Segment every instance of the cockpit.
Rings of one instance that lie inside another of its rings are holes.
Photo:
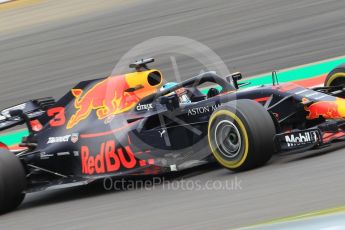
[[[140,102],[140,104],[148,104],[154,102],[167,105],[167,107],[171,106],[174,108],[189,104],[198,102],[215,97],[219,95],[234,91],[237,89],[233,83],[233,78],[231,79],[227,78],[225,79],[221,77],[214,72],[211,71],[203,73],[179,83],[175,82],[171,82],[163,83],[163,78],[160,73],[159,80],[160,84],[155,84],[154,87],[157,87],[156,92],[149,95],[143,98]],[[153,62],[153,59],[145,59],[130,65],[130,67],[135,68],[140,74],[140,72],[149,70],[146,65],[148,63]],[[128,91],[141,91],[139,87],[134,87]],[[152,78],[153,74],[159,70],[150,73],[150,77]]]
[[[161,97],[165,100],[175,100],[182,104],[186,104],[201,101],[229,92],[237,90],[233,85],[213,72],[207,72],[184,81],[180,83],[167,83],[162,86],[159,92],[156,93],[155,97]],[[176,99],[173,98],[176,97]]]

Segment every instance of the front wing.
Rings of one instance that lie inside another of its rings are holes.
[[[345,120],[340,120],[336,121],[332,120],[333,121],[328,121],[318,126],[303,130],[294,130],[282,133],[277,134],[274,141],[276,146],[277,152],[285,154],[299,153],[311,149],[315,149],[322,148],[328,146],[335,141],[341,141],[345,140],[345,132],[343,128],[345,124]]]

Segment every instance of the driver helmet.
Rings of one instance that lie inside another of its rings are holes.
[[[187,94],[187,90],[183,87],[182,87],[169,94],[167,95],[172,95],[176,94],[178,96],[179,102],[179,103],[184,104],[188,104],[192,102]],[[160,91],[162,91],[170,88],[177,85],[179,83],[173,82],[169,82],[165,84],[160,88]]]

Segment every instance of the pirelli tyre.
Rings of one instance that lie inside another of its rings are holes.
[[[345,87],[345,65],[340,65],[332,70],[327,76],[324,83],[325,86],[339,86],[344,85]]]
[[[247,99],[243,99],[223,105],[216,109],[210,117],[208,128],[208,140],[211,151],[216,160],[223,166],[228,169],[234,171],[242,171],[252,169],[263,165],[268,161],[275,152],[274,143],[274,139],[276,132],[275,126],[271,116],[265,108],[257,102]]]
[[[26,176],[24,168],[22,164],[18,158],[12,153],[4,149],[0,149],[0,215],[11,211],[18,207],[22,202],[25,196],[24,192],[26,185]]]

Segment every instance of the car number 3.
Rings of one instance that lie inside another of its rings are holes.
[[[60,126],[64,125],[66,121],[65,114],[65,108],[63,107],[54,107],[56,108],[52,108],[47,111],[47,115],[52,118],[49,122],[49,124],[53,127]]]

